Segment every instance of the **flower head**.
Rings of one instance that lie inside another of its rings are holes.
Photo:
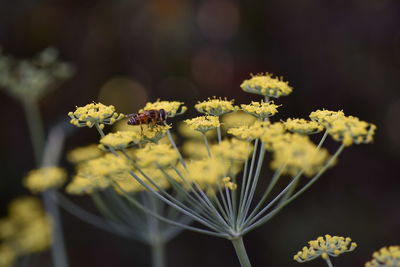
[[[344,117],[345,115],[343,111],[331,111],[323,109],[324,110],[317,110],[313,112],[311,112],[309,116],[311,120],[316,122],[323,126],[326,129],[328,129],[334,121],[335,121]]]
[[[64,169],[56,167],[45,167],[30,171],[23,181],[25,187],[26,187],[34,193],[42,192],[48,189],[61,187],[66,181],[66,172]]]
[[[204,142],[197,140],[187,140],[189,141],[185,141],[182,146],[182,150],[183,154],[191,158],[192,159],[202,159],[208,157],[208,153],[207,152],[206,147],[204,144]]]
[[[351,116],[346,116],[348,117],[343,117],[332,122],[330,127],[328,128],[328,132],[332,137],[335,141],[341,141],[345,146],[349,146],[353,144],[370,143],[373,141],[373,137],[376,129],[376,125],[362,121],[355,117]]]
[[[187,122],[182,121],[178,123],[178,131],[182,137],[186,138],[195,139],[203,139],[203,134],[200,132],[195,130],[186,123]],[[206,136],[209,138],[215,138],[216,134],[216,132],[215,130],[211,130],[206,132]]]
[[[237,111],[227,114],[225,114],[222,118],[222,127],[225,129],[229,129],[235,127],[245,126],[249,126],[253,124],[256,120],[257,119],[253,116],[249,114],[242,111]]]
[[[288,84],[288,82],[283,81],[283,78],[274,78],[271,74],[268,73],[264,74],[259,74],[254,76],[250,79],[244,81],[240,86],[243,91],[250,93],[257,94],[269,97],[280,98],[278,97],[289,95],[293,89]]]
[[[142,138],[139,134],[133,131],[119,131],[115,133],[110,133],[105,136],[101,138],[99,147],[103,150],[107,151],[109,148],[113,148],[115,150],[123,150],[140,142]]]
[[[309,140],[308,136],[303,136],[296,134],[285,134],[284,137],[277,141],[273,146],[274,148],[273,159],[271,163],[271,168],[274,169],[284,168],[282,173],[293,176],[297,175],[302,170],[306,176],[311,176],[318,172],[322,168],[329,158],[329,154],[326,149],[319,149]]]
[[[136,151],[137,165],[141,167],[167,167],[171,165],[175,165],[178,159],[178,155],[176,151],[168,144],[155,144],[149,143],[144,147]]]
[[[96,188],[94,183],[91,181],[93,180],[77,175],[75,176],[74,176],[71,182],[66,186],[65,191],[70,194],[75,195],[81,195],[92,194]]]
[[[244,140],[251,141],[262,137],[266,131],[266,128],[270,127],[271,123],[269,121],[263,122],[265,121],[256,121],[255,123],[249,126],[244,125],[244,126],[235,127],[228,129],[227,133],[232,135],[239,139]]]
[[[266,149],[270,151],[273,151],[277,146],[285,137],[285,128],[283,123],[279,122],[275,122],[268,125],[268,127],[264,127],[264,130],[261,137],[260,138],[263,142]]]
[[[373,259],[365,264],[365,267],[379,267],[383,266],[392,267],[399,267],[400,265],[400,246],[390,246],[388,247],[382,247],[380,250],[373,253]]]
[[[198,131],[204,134],[208,131],[220,127],[219,117],[215,116],[200,116],[192,119],[188,119],[184,121],[191,129]]]
[[[57,59],[58,55],[57,50],[49,47],[38,54],[35,58],[26,60],[17,60],[9,56],[2,55],[0,50],[0,87],[4,88],[10,95],[23,102],[28,102],[37,101],[52,89],[57,87],[63,81],[70,78],[73,73],[73,69],[71,65],[66,63],[61,62]]]
[[[142,142],[144,143],[148,142],[157,143],[164,137],[166,136],[167,132],[171,127],[172,126],[167,125],[156,125],[151,127],[151,126],[143,128],[142,135],[141,134]]]
[[[5,244],[1,244],[0,247],[0,266],[7,267],[13,267],[17,257],[17,252],[15,249],[10,246]]]
[[[112,125],[117,121],[125,117],[123,116],[125,115],[116,113],[113,105],[107,106],[100,103],[92,103],[82,107],[77,107],[75,111],[67,113],[71,119],[70,123],[78,127],[84,127],[86,126],[90,128],[97,124],[101,125],[99,126],[104,128],[104,124]]]
[[[350,252],[354,250],[357,246],[356,242],[352,242],[351,238],[347,237],[346,238],[342,237],[336,236],[325,235],[325,237],[319,237],[315,240],[309,241],[309,247],[305,247],[300,251],[293,257],[296,261],[301,263],[312,260],[321,256],[325,261],[330,257],[328,256],[336,257],[346,252]]]
[[[195,106],[196,110],[201,113],[209,115],[218,116],[234,111],[236,109],[233,104],[234,100],[221,99],[221,98],[217,99],[215,97],[211,99],[209,97],[207,101],[199,102]]]
[[[81,163],[102,156],[104,153],[100,150],[96,144],[92,144],[87,146],[75,148],[67,153],[67,160],[72,163],[75,164]]]
[[[262,100],[261,102],[257,102],[253,101],[249,105],[243,104],[241,106],[242,110],[247,113],[252,115],[260,119],[265,119],[270,117],[274,115],[278,112],[277,108],[280,106],[276,105],[275,105],[273,101],[265,102]]]
[[[162,101],[158,100],[155,102],[150,102],[146,103],[145,107],[138,112],[143,112],[146,110],[157,110],[164,109],[167,114],[167,118],[175,117],[175,116],[183,114],[187,109],[188,108],[182,104],[184,104],[183,102],[175,101]]]
[[[220,143],[212,146],[211,149],[213,156],[218,157],[224,160],[231,161],[240,161],[240,162],[244,161],[249,157],[253,150],[251,143],[233,138],[233,139],[220,141]]]
[[[291,132],[300,134],[304,134],[306,135],[318,133],[322,131],[323,130],[323,126],[314,121],[310,121],[303,119],[294,119],[288,118],[284,123],[286,129]]]

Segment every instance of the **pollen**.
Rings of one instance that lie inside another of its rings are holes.
[[[146,110],[157,110],[164,109],[166,113],[169,118],[177,116],[182,114],[186,112],[187,108],[184,104],[183,102],[175,101],[160,101],[159,99],[155,102],[150,102],[146,103],[145,107],[138,112],[143,112]]]
[[[51,188],[57,188],[62,186],[66,181],[67,174],[65,170],[61,168],[55,167],[46,167],[30,171],[27,175],[23,180],[24,186],[28,188],[31,192],[36,193],[42,192],[47,190]]]
[[[309,116],[311,120],[316,122],[323,126],[326,129],[330,127],[333,122],[344,117],[345,115],[343,111],[341,110],[337,111],[333,111],[322,109],[324,110],[317,110],[313,112],[311,112]]]
[[[87,127],[91,128],[96,124],[100,125],[103,124],[111,125],[120,119],[124,118],[124,115],[116,113],[113,105],[107,106],[100,103],[90,103],[83,107],[77,107],[74,112],[70,112],[67,114],[71,117],[70,123],[78,127]]]
[[[399,267],[400,265],[400,246],[389,246],[387,247],[382,247],[380,250],[373,253],[373,257],[370,261],[365,264],[365,267],[375,267],[384,266]]]
[[[236,110],[236,108],[233,104],[235,100],[230,100],[218,98],[214,97],[215,98],[208,98],[208,100],[207,101],[199,102],[195,106],[196,110],[201,113],[214,116],[220,116],[224,114],[229,113]]]
[[[277,107],[278,109],[279,105],[275,105],[273,101],[265,102],[263,100],[260,102],[256,102],[252,101],[250,105],[243,104],[241,105],[241,109],[245,112],[254,116],[257,118],[261,119],[265,119],[270,117],[274,115],[278,112]]]
[[[294,256],[294,260],[301,263],[313,260],[319,257],[325,260],[329,260],[329,256],[336,257],[344,253],[353,251],[357,246],[356,242],[351,242],[351,239],[338,236],[325,235],[325,237],[319,237],[315,240],[309,241],[309,247],[305,247]]]
[[[240,86],[243,91],[250,93],[262,95],[264,96],[278,98],[282,96],[287,96],[292,92],[293,88],[288,85],[288,82],[284,82],[282,78],[273,77],[273,75],[268,73],[260,74],[253,76],[249,79],[242,82]]]
[[[184,121],[191,129],[198,131],[204,134],[208,131],[220,127],[219,117],[215,116],[200,116],[192,119],[188,119]]]

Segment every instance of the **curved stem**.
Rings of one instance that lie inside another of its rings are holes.
[[[231,240],[232,243],[235,249],[235,251],[241,265],[241,267],[251,267],[251,264],[249,259],[244,245],[242,236],[240,236],[236,238]]]

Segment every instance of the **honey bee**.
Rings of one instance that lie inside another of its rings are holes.
[[[153,126],[157,124],[158,125],[163,125],[166,120],[167,116],[167,115],[164,109],[159,109],[161,110],[146,110],[141,113],[138,113],[128,114],[124,116],[129,119],[128,120],[127,124],[130,125],[140,125],[142,131],[142,125],[151,125]]]

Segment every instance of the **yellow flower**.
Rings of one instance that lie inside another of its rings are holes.
[[[272,74],[267,73],[265,74],[259,74],[254,76],[250,79],[243,82],[240,86],[243,91],[250,93],[257,94],[269,97],[280,98],[278,97],[289,95],[293,89],[288,84],[288,82],[284,82],[282,78],[274,78]]]
[[[182,121],[178,123],[178,131],[182,137],[187,138],[199,139],[203,139],[203,135],[202,133],[191,128],[188,124],[183,121]],[[216,134],[216,132],[215,130],[211,130],[205,133],[208,138],[215,138]]]
[[[344,117],[345,116],[343,111],[331,111],[323,109],[324,110],[319,110],[312,112],[311,112],[309,116],[311,120],[316,122],[320,124],[325,128],[328,129],[334,121],[335,121]]]
[[[208,131],[220,127],[219,117],[215,116],[200,116],[195,118],[186,120],[184,121],[190,128],[194,130],[199,131],[204,134]]]
[[[76,148],[68,152],[67,156],[67,160],[72,163],[75,164],[81,163],[101,156],[104,154],[98,147],[98,145],[95,144]]]
[[[278,140],[274,147],[273,159],[271,163],[271,169],[278,169],[284,166],[283,173],[294,176],[303,170],[305,175],[309,177],[315,174],[322,168],[329,158],[329,154],[326,149],[319,149],[309,140],[308,136],[303,136],[296,134],[286,134],[284,139]]]
[[[228,100],[225,98],[224,100],[220,98],[218,99],[214,97],[213,99],[208,98],[208,100],[203,102],[197,102],[199,103],[195,105],[196,110],[201,113],[209,115],[218,116],[234,111],[236,109],[233,104],[235,100]]]
[[[92,182],[92,180],[78,175],[75,175],[72,180],[66,187],[65,189],[67,193],[75,195],[81,195],[90,194],[94,192],[95,186]]]
[[[166,125],[156,125],[152,127],[149,127],[151,126],[143,128],[142,137],[141,135],[142,141],[143,143],[148,142],[156,143],[160,141],[162,138],[166,136],[167,132],[171,127],[172,126]]]
[[[182,104],[184,104],[183,102],[175,101],[162,101],[158,100],[155,102],[150,102],[146,103],[145,107],[138,112],[142,112],[146,110],[157,110],[164,109],[167,114],[167,118],[175,117],[175,116],[183,114],[187,109],[188,108]]]
[[[237,184],[233,182],[232,182],[230,177],[226,177],[222,179],[223,186],[231,190],[236,190],[237,188]]]
[[[221,141],[219,144],[214,145],[211,147],[212,155],[228,161],[245,161],[251,154],[253,150],[252,146],[249,142],[243,141],[237,139],[233,139]]]
[[[365,264],[365,267],[379,267],[383,266],[392,267],[400,267],[400,246],[391,246],[387,247],[382,247],[380,250],[373,253],[373,259]]]
[[[220,183],[222,178],[226,176],[228,169],[226,165],[219,160],[214,158],[205,158],[207,159],[193,161],[188,163],[188,167],[187,171],[184,171],[185,177],[188,181],[188,182],[195,183],[201,187],[204,190],[209,193],[213,193],[214,189]]]
[[[350,252],[354,250],[357,246],[356,242],[352,242],[351,238],[347,237],[346,238],[342,237],[336,236],[325,235],[325,237],[319,237],[315,240],[309,241],[309,247],[305,247],[300,251],[293,257],[295,261],[302,263],[306,261],[310,261],[321,256],[325,260],[329,258],[329,256],[336,257],[346,252]]]
[[[276,123],[271,123],[268,127],[264,127],[264,131],[261,137],[260,138],[263,142],[266,149],[270,151],[274,151],[276,144],[280,144],[279,143],[285,136],[285,128],[283,123],[279,122],[274,122]]]
[[[61,187],[66,181],[66,177],[67,175],[65,170],[61,168],[55,167],[45,167],[39,169],[30,171],[27,176],[23,180],[24,186],[28,188],[31,192],[36,193],[42,192],[48,189]]]
[[[192,159],[202,159],[208,157],[208,154],[204,142],[195,140],[190,140],[183,143],[181,151],[183,152],[183,154],[191,158]]]
[[[133,176],[128,176],[124,179],[120,179],[116,181],[117,185],[113,185],[114,189],[119,193],[122,194],[126,192],[133,193],[148,190],[144,186],[139,183]],[[169,188],[170,185],[166,176],[161,170],[154,168],[145,168],[141,171],[154,183],[159,187],[165,189]],[[135,174],[144,182],[151,187],[156,190],[158,189],[142,174],[136,172]],[[174,177],[174,174],[167,168],[166,172],[170,177]]]
[[[278,112],[277,108],[280,106],[276,105],[275,105],[273,101],[265,102],[262,99],[261,102],[256,102],[252,101],[249,105],[242,104],[241,107],[243,111],[256,117],[260,119],[265,119],[270,117],[274,115]]]
[[[90,128],[94,126],[95,124],[99,124],[101,128],[104,127],[104,124],[111,125],[120,119],[124,118],[124,115],[116,113],[113,105],[107,106],[100,103],[90,103],[83,107],[76,107],[76,110],[73,112],[69,112],[68,114],[71,118],[70,123],[78,127],[84,127],[86,126]]]
[[[222,118],[222,127],[225,129],[229,129],[235,127],[245,126],[249,126],[253,124],[256,120],[257,119],[253,116],[249,114],[242,111],[237,111],[227,114],[225,114]]]
[[[99,148],[106,151],[110,149],[108,148],[112,148],[115,150],[123,150],[140,142],[142,138],[139,134],[133,131],[119,131],[115,133],[110,133],[105,136],[101,138]]]
[[[17,256],[16,250],[9,246],[8,246],[5,244],[1,244],[0,247],[0,266],[5,267],[10,267],[14,266]]]
[[[376,125],[362,121],[357,118],[352,116],[343,117],[332,122],[330,127],[328,128],[328,132],[334,140],[342,142],[345,146],[349,146],[353,144],[370,143],[373,141],[373,137],[376,129]]]
[[[167,167],[171,165],[175,165],[178,159],[178,155],[176,151],[168,144],[155,144],[149,143],[144,147],[136,151],[136,155],[137,161],[138,166],[146,168],[151,166],[154,167]]]
[[[271,122],[257,121],[252,125],[248,126],[244,125],[245,126],[236,127],[228,129],[227,133],[232,135],[236,137],[237,138],[244,140],[251,141],[262,137],[266,131],[266,127],[267,128],[271,127]]]
[[[8,231],[8,235],[3,236],[3,240],[4,244],[8,244],[15,249],[16,255],[24,255],[29,253],[42,251],[47,249],[51,242],[51,218],[45,215],[38,199],[31,197],[21,197],[12,201],[9,206],[9,216],[5,219],[1,219],[9,222],[9,226],[5,224],[0,224],[0,232]],[[3,227],[10,227],[15,228],[11,231],[3,228]]]
[[[304,119],[294,119],[288,118],[284,123],[286,129],[291,132],[301,134],[306,134],[306,135],[318,133],[322,131],[323,130],[323,126],[314,121],[308,121]]]

